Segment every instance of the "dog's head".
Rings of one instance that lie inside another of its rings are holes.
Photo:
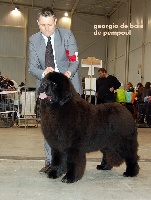
[[[72,92],[73,88],[71,83],[70,81],[64,74],[56,72],[54,72],[47,74],[42,80],[42,81],[38,91],[39,95],[39,98],[48,102],[51,104],[58,104],[63,105],[67,102],[72,98]]]

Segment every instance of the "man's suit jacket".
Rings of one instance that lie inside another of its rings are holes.
[[[78,50],[75,38],[71,30],[64,29],[60,28],[56,28],[54,36],[55,60],[56,58],[57,67],[61,73],[65,73],[66,71],[70,71],[71,73],[71,81],[76,90],[79,94],[82,94],[82,88],[81,79],[78,72],[79,65],[79,61],[69,61],[69,59],[67,55],[67,51],[69,52],[69,56],[73,56],[75,52],[78,52]],[[41,32],[38,32],[30,37],[29,40],[29,72],[32,76],[36,77],[37,83],[36,82],[36,87],[38,90],[42,77],[42,75],[45,69],[45,58],[46,44]]]

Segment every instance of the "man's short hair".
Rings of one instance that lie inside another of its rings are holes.
[[[99,73],[101,71],[103,73],[107,73],[106,69],[102,68],[99,68],[98,71]]]
[[[45,7],[47,8],[43,8],[38,14],[38,20],[40,16],[48,17],[53,16],[55,19],[56,17],[54,11],[49,7]]]

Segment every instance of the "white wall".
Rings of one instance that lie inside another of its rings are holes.
[[[72,20],[72,24],[71,28],[74,33],[75,36],[78,44],[79,54],[79,60],[88,58],[89,57],[94,57],[97,59],[103,60],[102,61],[103,68],[105,66],[105,62],[106,42],[106,38],[101,35],[95,35],[94,32],[96,32],[94,28],[94,25],[97,25],[106,24],[106,21],[104,17],[93,16],[87,15],[83,15],[77,14],[73,16]],[[88,77],[88,68],[82,68],[80,67],[79,71],[81,75],[81,77]],[[99,76],[98,75],[97,70],[99,69],[95,68],[95,77]]]
[[[120,28],[115,31],[127,31],[131,30],[131,36],[120,35],[122,36],[109,36],[108,49],[107,68],[108,72],[114,73],[124,85],[128,81],[132,82],[135,87],[138,82],[146,83],[144,82],[151,81],[151,72],[150,68],[151,58],[151,33],[150,35],[151,29],[151,0],[129,0],[123,3],[115,12],[109,19],[109,24],[118,23],[118,27],[123,23],[128,25],[130,24],[140,26],[138,25],[143,25],[143,28],[134,28],[130,27],[126,30]]]
[[[22,8],[21,12],[18,16],[14,16],[11,11],[12,11],[12,6],[2,6],[1,4],[0,9],[0,19],[1,17],[0,24],[0,71],[3,73],[1,74],[7,76],[12,79],[17,80],[18,84],[20,84],[20,82],[25,80],[25,76],[26,56],[26,9]]]

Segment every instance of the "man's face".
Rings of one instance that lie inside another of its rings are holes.
[[[45,36],[49,37],[50,36],[54,33],[56,27],[57,19],[52,16],[48,17],[50,16],[47,17],[41,16],[40,15],[39,20],[37,20],[39,26],[40,32],[42,32]]]
[[[105,78],[105,72],[104,74],[101,70],[99,73],[100,78]]]

